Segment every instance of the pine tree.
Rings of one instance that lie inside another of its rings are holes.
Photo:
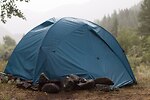
[[[114,36],[117,37],[118,31],[118,23],[117,14],[115,10],[114,13],[112,15],[112,27],[111,31]]]
[[[147,35],[150,34],[150,0],[144,0],[143,4],[141,6],[141,11],[139,15],[139,23],[140,21],[139,30],[142,35],[143,34]]]

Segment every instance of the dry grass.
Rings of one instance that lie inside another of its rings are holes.
[[[7,62],[5,61],[0,61],[0,72],[3,72]]]
[[[0,100],[150,100],[150,66],[140,65],[142,66],[137,67],[134,73],[137,79],[138,84],[130,87],[125,87],[118,90],[120,91],[104,92],[96,90],[82,91],[81,91],[63,92],[63,91],[57,94],[49,94],[37,91],[25,90],[16,88],[16,86],[15,85],[5,84],[0,84]],[[2,62],[0,65],[0,71],[3,71],[4,67],[2,66],[6,64],[6,62]]]
[[[148,66],[143,64],[141,65],[140,66],[136,68],[135,75],[138,82],[142,87],[146,87],[150,88],[150,66]]]

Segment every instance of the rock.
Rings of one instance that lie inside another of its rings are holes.
[[[16,83],[17,88],[23,88],[23,82],[18,82],[20,83]]]
[[[39,83],[45,83],[49,81],[49,78],[43,73],[42,72],[39,79]]]
[[[95,82],[95,84],[101,84],[110,85],[114,85],[113,81],[107,78],[98,78],[94,80]]]
[[[7,83],[8,81],[8,76],[4,76],[2,80],[2,83]]]
[[[73,74],[72,74],[67,77],[71,78],[75,83],[80,83],[78,82],[85,83],[87,80],[86,79]]]
[[[25,81],[23,81],[21,82],[16,84],[17,87],[20,88],[24,89],[28,89],[33,85]]]
[[[80,77],[79,82],[84,83],[88,82],[87,81],[87,79],[83,78]]]
[[[72,74],[71,73],[68,77],[73,81],[76,83],[79,83],[80,77],[76,75]]]
[[[51,93],[56,93],[60,92],[60,90],[59,86],[55,85],[57,84],[51,83],[47,83],[44,85],[43,86],[41,90],[44,92]]]
[[[2,72],[0,72],[0,76],[6,76],[6,74]]]
[[[14,79],[15,80],[16,79],[13,75],[9,74],[7,74],[8,78],[8,80],[10,80]]]
[[[8,81],[8,76],[4,73],[0,72],[0,75],[1,83],[7,83]]]
[[[78,86],[80,90],[87,90],[95,88],[95,84],[94,80],[87,80],[87,82],[83,83],[79,83]]]
[[[14,84],[15,82],[15,80],[13,79],[10,80],[9,79],[7,83],[10,84]]]
[[[39,80],[39,88],[38,86],[39,90],[41,90],[44,84],[48,83],[49,79],[47,77],[44,73],[41,73]]]
[[[12,84],[12,81],[10,80],[6,83],[11,84]]]
[[[35,84],[30,87],[30,88],[35,91],[38,91],[39,84]]]
[[[76,83],[71,77],[67,76],[68,77],[64,78],[63,83],[63,87],[64,91],[70,91],[74,90],[78,83],[77,84],[77,80]]]
[[[59,80],[49,80],[48,83],[53,83],[60,87],[61,89],[63,87],[62,82]]]
[[[24,83],[23,81],[23,86],[25,89],[29,89],[32,85],[32,84],[25,81]]]
[[[22,83],[21,82],[20,78],[17,78],[16,80],[16,84]]]
[[[112,91],[112,89],[110,85],[98,84],[96,84],[96,89],[101,91],[108,92]]]
[[[64,77],[63,84],[63,89],[66,91],[79,90],[86,89],[90,89],[95,87],[95,83],[94,80],[86,80],[86,79],[73,74],[70,75],[65,78]]]

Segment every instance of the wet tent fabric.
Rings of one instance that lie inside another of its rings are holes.
[[[115,83],[114,86],[117,87],[121,87],[125,85],[132,84],[136,82],[136,80],[126,57],[122,49],[114,37],[107,31],[103,28],[91,22],[85,20],[73,18],[67,18],[57,19],[53,18],[48,20],[36,27],[26,34],[16,47],[13,52],[9,60],[4,73],[8,73],[26,80],[31,80],[34,82],[38,82],[39,76],[43,71],[50,79],[61,79],[67,75],[71,74],[75,74],[88,79],[93,79],[101,77],[105,77],[111,79]]]

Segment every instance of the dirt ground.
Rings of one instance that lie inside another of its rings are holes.
[[[119,91],[104,92],[97,90],[84,90],[68,92],[61,92],[57,94],[49,94],[42,92],[28,90],[18,89],[15,85],[5,84],[0,84],[0,100],[150,100],[150,85],[142,83],[137,84],[139,85],[129,86],[131,87],[126,87],[119,89]]]

